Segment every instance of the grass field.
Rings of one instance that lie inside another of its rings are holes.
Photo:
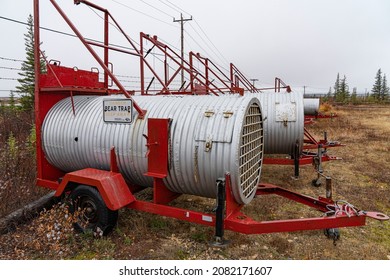
[[[91,234],[79,235],[72,232],[71,219],[64,205],[57,205],[54,209],[45,212],[29,223],[21,226],[14,232],[0,236],[0,259],[187,259],[365,259],[390,259],[390,222],[380,222],[368,219],[365,227],[341,228],[341,239],[334,245],[332,240],[326,238],[322,231],[311,231],[257,235],[246,235],[225,231],[225,238],[233,242],[225,249],[211,248],[207,242],[212,239],[214,229],[172,219],[126,209],[120,210],[118,226],[108,237],[94,238]],[[331,149],[328,153],[344,158],[341,160],[324,163],[324,172],[333,178],[333,198],[346,200],[361,209],[390,214],[390,107],[368,106],[345,107],[331,109],[340,117],[332,119],[323,119],[310,126],[310,131],[320,138],[325,129],[328,133],[328,139],[342,142],[348,146]],[[277,197],[268,196],[253,200],[243,211],[256,219],[278,219],[308,217],[316,217],[322,214],[308,208]],[[312,166],[301,167],[301,177],[297,180],[292,180],[293,166],[275,166],[267,165],[263,167],[262,181],[278,185],[311,196],[326,196],[324,187],[315,188],[310,185],[316,175]],[[208,211],[213,207],[213,200],[184,195],[173,203],[180,207]],[[150,195],[150,189],[143,195]]]

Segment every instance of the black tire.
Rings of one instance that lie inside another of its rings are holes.
[[[104,201],[96,188],[84,185],[79,185],[70,194],[71,203],[69,208],[71,213],[75,215],[74,227],[76,231],[85,233],[87,231],[91,231],[99,235],[107,235],[116,225],[118,217],[118,211],[113,211],[107,208]]]

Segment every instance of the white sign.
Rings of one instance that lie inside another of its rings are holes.
[[[275,116],[276,122],[295,122],[296,120],[296,104],[292,102],[290,103],[281,103],[283,104],[276,103],[275,106]]]
[[[128,124],[132,123],[133,103],[132,99],[105,99],[107,100],[103,100],[103,120],[106,122],[124,123],[128,123]]]

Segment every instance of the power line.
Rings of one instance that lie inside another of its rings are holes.
[[[19,80],[16,78],[12,78],[4,77],[0,77],[0,80]]]
[[[61,31],[48,28],[44,27],[41,26],[40,29],[43,30],[64,35],[75,38],[78,38],[77,35],[68,33]],[[28,23],[19,21],[1,16],[0,15],[0,19],[2,19],[25,25],[28,25]],[[109,44],[110,46],[119,47],[124,48],[122,49],[132,50],[131,48],[120,45],[113,44]],[[84,38],[87,39],[87,40],[99,43],[103,43],[104,42],[97,40],[88,38]],[[24,62],[22,60],[13,60],[14,61]],[[132,42],[134,42],[139,45],[138,43],[132,40]],[[13,59],[5,59],[7,60],[11,60]]]
[[[183,67],[184,67],[184,23],[192,20],[192,15],[191,18],[186,18],[188,19],[183,18],[182,12],[180,15],[180,19],[176,20],[174,17],[173,22],[180,22],[181,28],[181,59],[182,59],[181,63],[181,67]],[[184,69],[182,68],[181,73],[181,82],[184,83]]]
[[[196,24],[207,39],[209,41],[219,54],[219,55],[215,53],[212,49],[205,41],[202,36],[200,36],[198,32],[193,28],[191,24],[190,25],[193,29],[198,35],[202,40],[214,54],[218,56],[228,64],[229,64],[229,62],[223,55],[211,40],[204,30],[197,21],[195,18],[194,20]],[[176,11],[178,11],[186,13],[187,15],[191,15],[189,13],[181,8],[177,5],[168,0],[164,0],[169,3],[174,7],[170,7]],[[170,5],[166,4],[160,0],[158,0],[162,3],[168,6]],[[222,68],[224,68],[220,66],[221,65],[217,65],[219,66]]]
[[[156,53],[151,53],[154,57],[155,58],[161,62],[164,63],[164,61],[158,57]],[[128,36],[125,34],[129,39],[129,40],[140,47],[140,44],[132,39]],[[95,11],[91,8],[89,7],[98,17],[104,20],[106,20],[101,16]],[[133,10],[132,8],[124,4],[122,4],[117,1],[113,0],[115,2],[129,8]],[[110,24],[120,32],[121,32],[118,27],[110,22]],[[112,46],[116,46],[124,48],[127,48],[125,47],[112,44]],[[168,65],[169,68],[175,70],[175,69]],[[167,43],[166,43],[167,45],[169,44]],[[143,49],[146,50],[146,48]]]
[[[180,13],[183,12],[173,7],[166,3],[161,0],[159,0],[160,2],[168,7],[176,12]]]
[[[77,37],[76,35],[60,31],[44,27],[40,27],[40,29],[56,33],[64,35],[73,37]],[[28,23],[13,19],[1,16],[0,17],[0,18],[5,20],[17,23],[28,26]]]
[[[44,27],[41,26],[40,29],[43,30],[63,35],[75,38],[79,38],[76,35],[53,29]],[[177,28],[177,26],[171,24],[160,20],[151,16],[148,15],[140,11],[134,9],[124,4],[119,2],[120,1],[112,0],[115,2],[130,9],[162,22],[174,27]],[[28,26],[28,23],[21,21],[2,16],[0,16],[0,20],[1,19]],[[186,31],[185,31],[188,36],[208,55],[209,55],[207,51]],[[23,62],[23,60],[15,59],[10,58],[0,57],[0,59],[18,62]],[[126,49],[132,49],[127,47],[119,45],[114,44],[110,44],[111,46],[120,47]],[[160,41],[161,41],[170,46],[173,48],[178,50],[178,48],[160,39]],[[155,58],[161,62],[164,62],[160,58],[153,54]],[[97,40],[86,38],[88,40],[97,42],[102,43],[102,42]],[[137,45],[140,46],[140,44],[130,38],[132,42],[133,42]],[[8,80],[17,80],[9,77]],[[201,37],[198,32],[198,36],[203,40],[202,35]],[[168,1],[168,2],[172,4],[180,9],[179,7]],[[169,68],[174,70],[175,69],[168,65]],[[100,16],[95,12],[101,19],[102,17]],[[196,30],[191,26],[194,30],[196,33]],[[3,80],[7,79],[7,78],[2,78]],[[185,12],[185,11],[181,9],[181,10]],[[186,56],[188,56],[187,53]]]
[[[187,13],[185,14],[189,15],[191,14],[187,12],[175,4],[171,2],[168,0],[166,0],[166,1],[178,9],[182,12]]]
[[[214,44],[211,40],[207,35],[206,33],[200,25],[196,20],[196,19],[194,20],[197,25],[202,32],[208,40],[210,42],[220,55],[225,61],[225,62],[229,64],[229,62],[223,55],[219,50]]]
[[[195,18],[194,20],[196,24],[200,30],[204,35],[208,41],[209,41],[216,51],[216,53],[213,49],[205,40],[194,27],[190,24],[192,28],[198,35],[201,39],[213,53],[215,55],[225,63],[229,64],[228,60],[223,55],[211,40],[204,30],[196,20]],[[175,11],[181,13],[185,13],[189,15],[191,15],[189,13],[181,8],[177,5],[168,0],[163,1],[159,0],[160,2]],[[145,2],[142,0],[138,0],[143,2]],[[165,3],[165,1],[169,3],[170,4]],[[224,68],[219,65],[221,68]],[[192,15],[191,18],[192,20]]]
[[[49,28],[43,27],[41,25],[40,29],[43,30],[75,38],[77,38],[76,34],[72,34],[65,32]],[[0,16],[0,20],[1,19],[9,21],[28,26],[28,23],[17,20],[2,16]],[[129,6],[119,2],[120,1],[113,0],[113,1],[130,9],[141,13],[149,17],[151,17],[151,16],[148,15],[144,13],[134,9],[130,7]],[[199,47],[209,55],[208,52],[206,52],[204,48],[200,46],[197,42],[189,33],[185,31]],[[127,47],[114,44],[110,44],[111,46],[120,47],[126,49],[132,49]],[[166,42],[163,42],[166,44],[178,50],[180,50],[178,48]],[[102,43],[101,41],[87,38],[85,38],[91,41]],[[162,21],[167,24],[176,28],[178,28],[178,27],[169,23]],[[131,39],[131,41],[139,46],[139,43]],[[23,62],[22,60],[18,60],[6,59],[9,60],[14,61]],[[198,35],[204,42],[204,39],[198,34]],[[95,14],[101,18],[103,17],[99,16],[95,11]],[[161,21],[161,20],[152,17],[153,18],[159,21]],[[200,27],[196,20],[195,21],[199,27]],[[194,30],[196,33],[196,30],[191,26]],[[205,34],[204,30],[201,31]],[[178,11],[177,9],[174,10]],[[160,41],[162,41],[161,38]],[[211,49],[209,46],[208,47]]]
[[[191,35],[191,34],[186,31],[184,32],[194,41],[196,45],[198,45],[199,48],[202,49],[205,54],[209,57],[211,57],[209,53],[197,42],[198,41],[194,39]]]
[[[7,67],[0,66],[0,69],[12,70],[16,70],[20,71],[23,70],[19,68]]]
[[[172,17],[171,15],[156,7],[148,3],[143,0],[137,0],[145,4],[158,11],[166,15],[171,18]]]
[[[10,58],[0,57],[0,59],[9,61],[22,62],[24,61],[22,60]]]
[[[204,43],[217,58],[222,62],[224,61],[221,61],[225,59],[227,64],[229,64],[229,62],[227,62],[227,61],[223,56],[219,56],[210,46],[193,26],[190,24],[191,27],[195,32],[201,39]],[[227,72],[226,68],[223,67],[218,64],[216,64],[220,67],[226,70]]]
[[[77,37],[76,35],[60,31],[44,27],[40,27],[40,29],[56,33],[64,35],[73,37]],[[2,19],[13,22],[28,26],[28,23],[24,22],[9,18],[1,16],[0,15],[0,19]],[[21,61],[19,60],[14,60],[17,61]]]
[[[6,20],[17,23],[25,25],[29,25],[27,23],[13,19],[1,16],[0,17],[0,18]]]
[[[169,23],[165,21],[159,19],[148,14],[133,8],[116,0],[112,0],[112,1],[129,9],[139,13],[143,15],[158,21],[168,25],[176,28],[176,26]]]

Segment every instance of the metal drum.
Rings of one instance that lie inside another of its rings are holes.
[[[303,99],[304,107],[304,114],[306,115],[310,115],[314,116],[318,115],[320,106],[320,99],[318,98],[305,98]]]
[[[253,96],[245,97],[233,95],[219,97],[207,96],[134,96],[133,98],[147,113],[144,119],[138,119],[136,110],[133,110],[133,120],[132,124],[103,121],[103,100],[125,98],[121,96],[73,96],[75,114],[73,113],[71,98],[65,98],[52,107],[45,118],[42,129],[42,144],[46,157],[51,164],[64,171],[68,172],[90,167],[109,171],[110,155],[110,147],[115,146],[120,171],[130,183],[151,188],[153,182],[151,178],[143,175],[147,172],[146,141],[142,134],[147,134],[147,118],[170,118],[172,121],[170,129],[169,174],[164,180],[167,188],[174,192],[216,198],[216,180],[227,172],[231,174],[233,196],[239,204],[248,204],[254,196],[261,173],[263,153],[263,129],[262,114],[259,100]]]
[[[254,94],[260,101],[262,107],[264,126],[264,154],[293,154],[295,145],[298,141],[301,152],[303,146],[304,132],[304,120],[303,95],[299,93],[285,93],[263,92],[259,94]]]

